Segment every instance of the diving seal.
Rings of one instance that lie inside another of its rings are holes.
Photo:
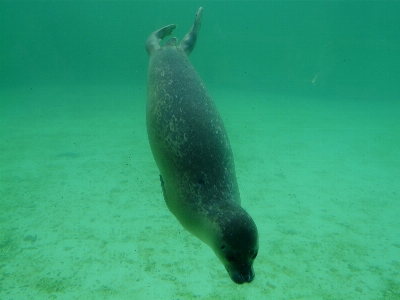
[[[170,38],[161,48],[160,41],[171,33],[178,26],[174,24],[162,28],[152,33],[147,40],[146,49],[150,57],[148,72],[147,131],[152,153],[161,174],[160,178],[164,198],[168,207],[185,229],[210,246],[223,264],[234,282],[240,284],[254,280],[253,262],[258,252],[258,235],[257,228],[252,218],[240,205],[241,200],[236,177],[232,151],[224,125],[217,109],[206,89],[202,80],[190,62],[188,56],[194,48],[201,25],[202,10],[200,6],[194,24],[179,45],[177,38]]]

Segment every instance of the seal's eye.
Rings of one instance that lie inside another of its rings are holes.
[[[226,257],[229,262],[236,262],[237,260],[237,258],[235,256],[231,255],[227,255]]]
[[[219,248],[222,250],[225,249],[225,245],[223,245]]]

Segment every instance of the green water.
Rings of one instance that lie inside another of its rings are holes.
[[[35,1],[0,1],[0,299],[400,299],[400,1]],[[145,123],[147,56],[144,43],[151,32],[171,23],[179,24],[174,33],[181,40],[192,24],[199,6],[204,6],[202,27],[196,47],[190,57],[221,112],[232,145],[243,207],[251,214],[259,229],[260,249],[254,267],[256,278],[251,284],[235,285],[211,250],[183,229],[167,208],[162,196],[157,169],[148,144]]]
[[[359,93],[364,88],[382,95],[382,91],[397,95],[400,58],[398,54],[400,34],[398,29],[400,5],[395,1],[329,1],[325,2],[311,1],[232,2],[226,1],[199,2],[141,1],[1,1],[1,82],[2,86],[38,84],[79,84],[89,82],[110,83],[145,84],[147,55],[143,50],[143,45],[150,31],[171,23],[179,24],[176,33],[180,39],[187,31],[194,19],[193,14],[199,6],[204,6],[204,17],[200,43],[193,54],[192,60],[205,81],[216,86],[237,87],[244,89],[256,89],[265,92],[313,93],[316,89],[323,95],[340,93],[345,86]],[[315,78],[315,86],[308,84]]]

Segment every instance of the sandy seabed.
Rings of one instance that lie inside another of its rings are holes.
[[[400,299],[400,99],[335,99],[301,98],[244,91],[210,90],[224,120],[233,149],[243,207],[251,214],[259,229],[260,249],[254,267],[257,276],[252,284],[235,285],[211,250],[183,229],[167,208],[163,200],[157,169],[148,144],[145,123],[146,88],[127,86],[94,86],[44,87],[1,90],[0,183],[0,299],[301,299]]]

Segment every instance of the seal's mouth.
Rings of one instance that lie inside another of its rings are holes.
[[[255,276],[254,272],[251,268],[249,271],[244,274],[237,271],[228,271],[229,275],[232,280],[233,281],[238,284],[250,283],[254,280]]]

